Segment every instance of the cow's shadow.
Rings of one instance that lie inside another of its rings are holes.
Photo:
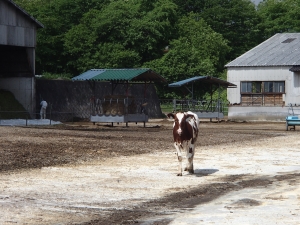
[[[219,171],[218,169],[195,169],[194,171],[194,175],[198,177],[208,176],[209,175],[215,173]]]

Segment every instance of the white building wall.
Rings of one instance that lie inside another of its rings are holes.
[[[0,90],[1,89],[7,90],[13,93],[15,97],[25,109],[26,110],[28,111],[32,118],[35,118],[35,111],[34,113],[35,105],[35,78],[29,78],[23,77],[25,78],[19,77],[21,78],[1,78],[0,86]]]
[[[282,97],[285,101],[285,105],[289,105],[287,104],[297,102],[300,104],[300,77],[299,79],[300,74],[295,74],[289,70],[292,67],[290,66],[285,67],[234,67],[228,68],[227,73],[227,81],[237,85],[237,88],[227,88],[227,97],[230,104],[241,104],[240,87],[241,81],[285,81],[285,95]]]
[[[228,119],[236,121],[285,121],[286,117],[290,114],[292,114],[292,109],[291,111],[289,107],[278,107],[262,106],[258,107],[250,106],[244,107],[246,106],[238,106],[232,105],[234,106],[229,106],[228,111]],[[300,110],[299,111],[299,107],[294,107],[293,109],[295,113],[299,114]]]
[[[227,88],[227,98],[231,105],[228,109],[228,119],[233,120],[243,120],[247,121],[264,120],[277,120],[284,121],[286,116],[291,113],[289,105],[291,104],[293,105],[294,113],[300,115],[300,73],[295,73],[288,70],[292,67],[290,66],[284,67],[236,67],[228,68],[227,73],[227,81],[237,85],[237,88]],[[250,106],[245,106],[237,105],[241,103],[240,86],[241,81],[285,81],[285,94],[283,94],[283,101],[285,102],[285,106],[280,107],[276,106],[277,107],[257,106],[258,107]]]
[[[286,101],[287,104],[300,105],[300,73],[293,73],[293,75],[291,79],[289,90],[289,96],[288,101]]]

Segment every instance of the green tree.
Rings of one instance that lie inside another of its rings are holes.
[[[264,40],[272,36],[277,33],[292,32],[300,32],[300,13],[299,15],[300,7],[300,0],[265,0],[258,5],[258,14],[261,18],[261,22],[258,26],[259,30],[261,30],[263,35]]]
[[[87,69],[96,67],[101,68],[107,67],[116,68],[124,67],[128,68],[141,66],[145,62],[160,57],[162,53],[161,49],[166,45],[174,33],[174,25],[176,21],[176,6],[171,2],[166,0],[148,1],[128,1],[120,0],[113,1],[101,10],[91,10],[84,15],[79,25],[73,27],[67,32],[65,40],[65,46],[71,59],[70,64],[76,71],[83,71]],[[144,11],[145,8],[151,11]]]
[[[189,15],[181,18],[177,26],[179,37],[171,41],[168,50],[163,57],[144,64],[145,67],[152,68],[167,79],[169,82],[173,82],[197,76],[219,76],[220,74],[217,69],[220,64],[224,66],[224,60],[226,53],[230,50],[225,39],[219,34],[213,31],[207,23],[202,19],[199,19],[199,14],[190,13]],[[160,90],[160,97],[168,98],[180,94],[173,91],[168,93],[164,92],[163,94]]]
[[[222,34],[224,38],[228,40],[228,44],[231,48],[226,57],[228,61],[232,60],[244,53],[261,42],[260,35],[256,27],[259,22],[259,18],[256,11],[254,3],[249,0],[203,0],[199,1],[185,0],[174,0],[180,11],[183,15],[190,12],[198,13],[200,17],[204,19],[211,27],[216,32]]]
[[[72,27],[78,24],[83,14],[93,8],[101,9],[103,7],[110,1],[108,0],[51,0],[16,0],[17,5],[18,4],[34,17],[42,23],[45,27],[39,30],[37,34],[36,63],[36,72],[40,74],[45,72],[60,73],[69,73],[71,70],[66,66],[70,63],[64,48],[64,41],[65,35],[68,31]]]

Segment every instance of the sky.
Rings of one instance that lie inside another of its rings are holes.
[[[254,5],[257,5],[264,0],[250,0],[256,4]]]

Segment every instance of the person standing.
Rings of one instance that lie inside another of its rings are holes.
[[[41,119],[46,119],[46,109],[48,104],[47,103],[45,100],[42,100],[40,104],[41,105],[40,116]]]

